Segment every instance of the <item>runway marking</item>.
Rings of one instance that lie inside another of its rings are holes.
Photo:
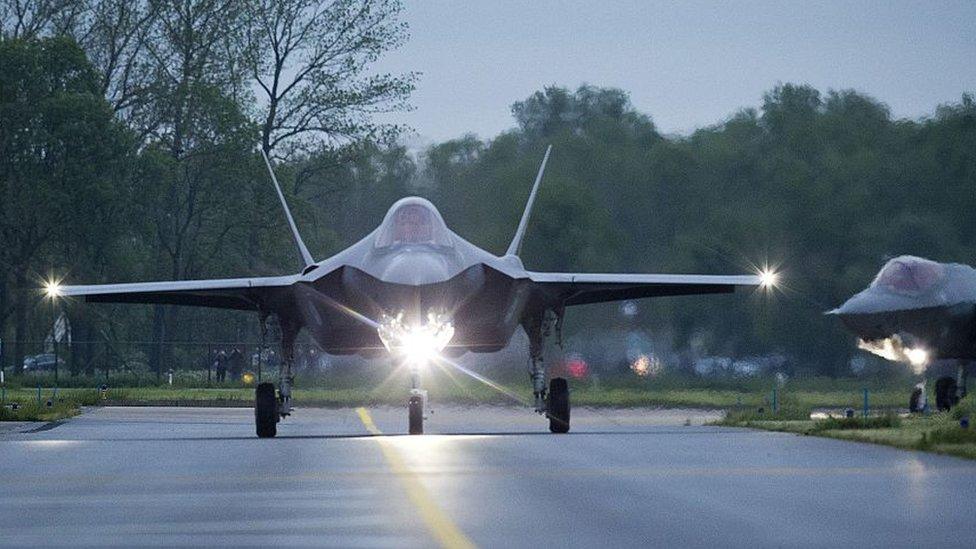
[[[382,437],[376,439],[390,468],[401,482],[411,502],[415,505],[428,528],[442,547],[454,549],[467,549],[477,547],[444,512],[436,503],[420,481],[417,475],[411,470],[397,450],[389,441]],[[382,435],[368,411],[360,406],[356,411],[360,419],[367,431],[374,435]]]

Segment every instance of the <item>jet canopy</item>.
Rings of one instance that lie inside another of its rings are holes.
[[[940,263],[913,256],[901,256],[891,260],[884,266],[870,286],[879,288],[896,293],[907,295],[918,295],[928,291],[937,285],[946,277],[946,267]]]
[[[409,197],[400,200],[393,205],[386,215],[379,229],[374,245],[378,249],[397,247],[403,245],[426,245],[440,247],[453,247],[453,240],[452,235],[436,208],[428,200],[417,197]]]

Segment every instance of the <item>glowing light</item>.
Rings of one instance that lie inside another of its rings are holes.
[[[408,326],[403,319],[404,315],[402,312],[395,317],[384,315],[381,320],[378,331],[379,336],[384,345],[390,353],[404,358],[411,367],[420,367],[439,357],[440,352],[449,344],[454,334],[454,326],[442,315],[431,311],[427,316],[427,322],[418,326]]]
[[[906,350],[906,355],[909,361],[913,366],[918,367],[926,365],[929,360],[929,354],[926,350],[918,348]]]
[[[46,282],[44,288],[45,295],[49,298],[53,299],[63,296],[63,291],[60,282],[55,280],[51,280]]]
[[[249,372],[245,372],[242,376],[242,381],[244,385],[251,385],[255,381],[255,377],[253,373]]]
[[[634,359],[630,365],[630,369],[639,377],[654,377],[661,373],[663,369],[663,364],[657,357],[649,356],[645,354],[641,354]]]
[[[859,339],[858,347],[888,360],[906,363],[911,366],[915,374],[919,375],[923,373],[931,358],[930,352],[922,347],[914,347],[907,345],[899,333],[889,337],[871,341]]]
[[[588,373],[588,363],[581,357],[573,357],[566,362],[566,369],[568,374],[575,379],[585,378]]]
[[[776,286],[779,280],[779,274],[774,271],[770,269],[762,269],[759,273],[760,286],[764,288],[771,288]]]

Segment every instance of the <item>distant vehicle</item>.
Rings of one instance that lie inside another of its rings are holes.
[[[930,363],[937,360],[959,360],[958,380],[947,375],[936,380],[937,408],[947,410],[965,396],[966,378],[966,363],[976,359],[976,269],[967,265],[951,263],[940,263],[915,256],[899,256],[887,262],[869,286],[827,314],[837,316],[859,339],[859,347],[887,359],[910,364],[920,375]]]
[[[315,261],[300,236],[267,158],[266,162],[304,265],[300,274],[277,277],[76,286],[48,285],[51,296],[80,296],[91,302],[155,303],[256,311],[263,319],[275,315],[281,329],[282,364],[277,397],[274,385],[265,381],[256,387],[255,423],[258,437],[275,437],[278,420],[292,413],[294,343],[301,330],[307,331],[323,351],[332,354],[358,354],[377,357],[386,348],[398,362],[409,369],[412,388],[408,402],[409,433],[422,434],[427,392],[420,388],[421,369],[431,361],[451,365],[451,358],[467,352],[495,352],[505,347],[519,327],[527,333],[530,344],[530,375],[536,411],[549,419],[551,432],[566,432],[569,428],[569,394],[566,378],[549,378],[543,358],[544,338],[554,331],[558,337],[567,306],[666,296],[731,293],[738,288],[764,285],[775,281],[775,274],[745,275],[614,274],[528,271],[519,254],[550,150],[546,151],[515,234],[505,254],[499,257],[470,243],[449,229],[433,204],[420,197],[406,197],[393,204],[379,227],[354,245],[323,261]]]
[[[23,363],[23,367],[25,371],[42,371],[47,370],[54,371],[55,355],[52,353],[44,353],[36,355],[25,357]],[[58,356],[57,361],[58,366],[61,367],[64,365],[64,360]]]

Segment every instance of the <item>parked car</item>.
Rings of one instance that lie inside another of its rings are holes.
[[[36,371],[49,370],[53,371],[55,362],[55,355],[52,353],[45,353],[26,357],[23,362],[23,367],[25,371]],[[61,357],[57,357],[57,363],[59,368],[64,366],[64,361]]]

